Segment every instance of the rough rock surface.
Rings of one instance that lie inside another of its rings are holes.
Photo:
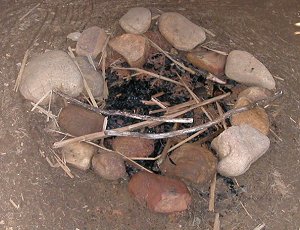
[[[172,12],[168,12],[162,14],[159,19],[159,29],[161,33],[166,39],[169,43],[170,42],[176,49],[184,51],[189,51],[205,41],[206,37],[204,30],[200,27],[193,23],[182,15],[178,13]]]
[[[240,113],[232,115],[231,119],[231,123],[232,125],[236,125],[247,124],[254,128],[255,128],[265,135],[269,134],[270,124],[268,116],[268,115],[264,109],[260,107],[256,107],[256,108]],[[240,97],[237,101],[235,105],[235,109],[240,107],[245,106],[251,103],[251,101],[245,97]]]
[[[250,87],[244,90],[240,93],[239,92],[238,98],[240,98],[244,97],[248,99],[252,102],[254,102],[260,100],[266,99],[267,97],[271,96],[271,92],[268,90],[264,88],[260,87]]]
[[[121,178],[125,178],[127,174],[126,175],[126,170],[123,159],[118,155],[115,153],[107,152],[103,152],[105,153],[100,153],[93,156],[92,163],[93,169],[97,174],[105,179],[110,180],[117,180]]]
[[[215,52],[209,51],[205,52],[189,52],[187,55],[187,59],[195,66],[199,68],[207,71],[217,76],[221,76],[224,75],[226,59],[227,57],[224,55],[219,54]]]
[[[170,157],[172,162],[167,158],[161,166],[161,170],[167,175],[174,176],[184,179],[186,179],[194,183],[201,185],[205,185],[209,183],[213,177],[216,172],[217,160],[212,153],[212,152],[205,148],[201,147],[202,146],[195,143],[190,144],[188,143],[183,145],[177,149],[172,153]]]
[[[191,203],[191,196],[185,184],[181,181],[163,176],[158,175],[145,172],[139,172],[132,177],[130,181],[128,186],[128,190],[139,203],[144,204],[151,210],[156,212],[165,213],[170,213],[175,212],[182,211],[187,209]]]
[[[104,117],[101,115],[91,111],[85,109],[81,107],[70,104],[62,109],[60,113],[58,118],[58,122],[61,128],[70,134],[75,136],[79,136],[97,132],[99,132],[102,130],[103,126]]]
[[[112,49],[123,56],[131,67],[141,67],[144,65],[147,58],[147,52],[149,47],[147,42],[145,38],[143,36],[134,34],[123,34],[123,35],[116,37],[111,40],[110,39],[109,45]]]
[[[62,148],[62,153],[64,156],[67,163],[81,170],[85,171],[89,169],[91,164],[91,160],[94,154],[96,153],[97,149],[93,146],[89,144],[81,142],[79,143],[74,143],[67,145]]]
[[[81,56],[86,56],[90,55],[92,58],[96,58],[100,53],[102,50],[104,45],[107,38],[107,36],[104,30],[96,26],[94,26],[84,30],[78,40],[78,41],[76,45],[76,53]]]
[[[56,50],[57,51],[49,51],[33,58],[27,65],[24,70],[19,88],[21,93],[26,99],[36,103],[47,93],[52,90],[58,90],[72,97],[76,97],[82,92],[83,88],[83,83],[81,75],[78,68],[73,61],[69,55],[65,52]],[[41,105],[46,105],[49,101],[49,96],[42,101]]]
[[[262,134],[262,133],[248,125],[241,125],[239,126],[233,126],[224,131],[217,137],[212,141],[212,147],[217,153],[220,159],[217,167],[217,171],[224,176],[233,177],[241,175],[245,173],[253,163],[263,155],[268,149],[270,145],[270,141],[268,137]]]
[[[251,54],[245,51],[235,50],[229,53],[226,64],[225,69],[225,73],[227,77],[240,83],[245,84],[251,86],[259,86],[270,90],[275,89],[275,81],[268,69],[258,60]]]
[[[123,15],[119,21],[120,25],[127,33],[138,34],[142,34],[146,32],[149,28],[151,24],[151,12],[149,9],[142,7],[134,7],[136,8],[131,8],[124,16]]]
[[[113,139],[112,144],[112,148],[116,151],[120,152],[126,156],[129,157],[146,157],[150,155],[154,150],[154,140],[150,139],[139,138],[133,137],[117,137]]]
[[[94,68],[89,62],[87,58],[87,57],[78,56],[77,58],[76,56],[76,60],[88,85],[91,90],[92,94],[95,98],[98,98],[102,96],[103,95],[104,83],[103,78],[100,74],[100,73],[95,70]],[[85,94],[88,95],[86,91],[84,90]]]

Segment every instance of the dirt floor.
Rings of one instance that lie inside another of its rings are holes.
[[[278,0],[260,1],[208,0],[204,1],[190,0],[177,1],[173,0],[140,1],[128,0],[64,0],[46,0],[42,1],[32,0],[1,0],[0,11],[0,42],[1,46],[0,63],[0,97],[1,101],[0,132],[0,229],[117,229],[212,229],[214,214],[208,212],[208,191],[192,188],[194,201],[189,211],[173,215],[164,215],[152,213],[134,202],[127,193],[127,181],[109,182],[101,179],[90,172],[86,174],[74,170],[76,177],[72,180],[59,168],[51,168],[41,153],[50,154],[52,142],[45,133],[45,117],[30,111],[30,104],[12,90],[25,52],[29,47],[31,55],[49,49],[67,49],[66,35],[71,32],[81,30],[88,26],[97,25],[106,29],[112,29],[120,16],[133,6],[142,6],[168,11],[176,11],[217,34],[215,38],[208,36],[209,46],[224,51],[235,49],[241,49],[252,53],[266,65],[275,76],[284,80],[276,80],[278,88],[284,90],[285,96],[268,110],[272,121],[272,128],[282,140],[270,134],[272,145],[268,152],[254,164],[246,174],[236,178],[241,187],[232,184],[231,189],[223,178],[218,178],[216,210],[220,215],[222,229],[253,229],[260,224],[266,224],[266,229],[281,230],[295,230],[300,228],[300,160],[299,156],[300,144],[299,132],[300,128],[299,108],[300,104],[299,82],[300,64],[300,35],[293,35],[297,28],[293,23],[300,22],[299,0],[282,1]],[[22,20],[19,19],[39,2],[40,6]]]

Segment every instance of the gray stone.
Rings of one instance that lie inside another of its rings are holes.
[[[245,51],[235,50],[230,52],[227,58],[225,69],[225,73],[227,77],[240,83],[251,86],[259,86],[270,90],[275,89],[275,81],[268,69],[258,60],[251,54]]]
[[[120,25],[127,33],[138,34],[142,34],[146,32],[149,28],[151,24],[151,13],[149,9],[142,7],[134,7],[136,8],[131,8],[119,21]]]
[[[104,30],[96,26],[94,26],[84,30],[79,38],[79,39],[76,45],[76,53],[80,56],[86,56],[90,55],[92,58],[96,58],[100,53],[102,50],[104,45],[107,38],[107,36]]]
[[[185,51],[189,51],[198,45],[204,42],[206,38],[205,33],[203,29],[186,18],[180,14],[173,12],[167,12],[169,13],[164,13],[160,16],[159,21],[159,29],[161,33],[169,43],[171,43],[176,49]]]
[[[262,134],[262,133],[248,125],[241,125],[239,126],[233,126],[224,131],[217,137],[212,141],[212,147],[217,153],[220,160],[217,167],[217,171],[224,176],[233,177],[241,175],[245,173],[253,163],[263,155],[268,149],[270,145],[270,141],[268,137]]]
[[[82,57],[78,56],[77,58],[76,56],[76,60],[88,85],[91,90],[92,93],[95,98],[99,98],[102,97],[104,88],[104,82],[103,78],[100,73],[95,70],[94,68],[89,62],[87,57]],[[87,96],[88,95],[85,89],[84,88],[84,92]]]
[[[26,99],[36,103],[48,92],[52,90],[58,90],[72,97],[76,97],[82,92],[83,88],[83,81],[80,72],[78,68],[75,64],[70,56],[66,53],[62,51],[49,51],[37,56],[30,61],[25,68],[23,74],[19,89],[21,93]],[[49,96],[43,100],[41,104],[44,105],[49,102]]]

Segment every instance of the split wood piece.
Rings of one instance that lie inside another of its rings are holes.
[[[152,46],[157,49],[157,50],[161,52],[175,64],[185,70],[194,75],[196,74],[196,72],[190,68],[185,66],[184,64],[179,62],[173,58],[165,51],[155,43],[151,40],[145,36],[146,39],[150,42],[151,46]]]
[[[216,173],[215,173],[213,178],[211,182],[210,188],[209,199],[209,211],[210,211],[214,212],[215,206],[215,198],[216,182]]]
[[[160,139],[169,138],[182,135],[185,134],[193,133],[213,126],[219,123],[223,120],[228,118],[234,114],[235,114],[247,111],[254,108],[258,106],[262,106],[267,104],[282,96],[283,92],[279,91],[280,92],[277,92],[272,96],[262,100],[248,104],[247,106],[236,108],[228,111],[221,116],[214,120],[201,125],[189,128],[176,131],[166,132],[168,133],[152,134],[148,134],[136,132],[122,132],[114,130],[107,130],[105,133],[110,136],[129,136],[142,138],[151,139]]]
[[[60,92],[56,91],[55,92],[55,93],[61,96],[69,101],[81,106],[82,107],[97,113],[101,113],[102,115],[109,116],[123,116],[132,118],[140,120],[157,121],[163,122],[180,123],[191,123],[193,122],[193,118],[176,118],[158,117],[154,117],[146,115],[136,114],[126,112],[117,110],[105,110],[100,108],[96,108],[80,101]]]
[[[121,153],[117,151],[115,151],[108,149],[103,146],[101,146],[89,141],[84,141],[84,142],[94,146],[98,148],[102,149],[109,152],[115,153],[121,156],[123,159],[128,161],[132,163],[138,167],[140,169],[146,171],[150,173],[154,173],[141,165],[135,162],[135,161]],[[56,130],[48,129],[48,131],[53,132],[55,132],[66,136],[73,137],[74,137],[73,135]]]
[[[15,83],[14,90],[15,92],[19,92],[18,91],[22,78],[23,74],[26,64],[29,54],[29,50],[27,49],[23,58],[20,70]]]
[[[89,141],[104,138],[109,136],[107,135],[102,131],[103,132],[99,132],[85,135],[77,137],[62,141],[54,143],[53,147],[56,148],[60,148],[66,145],[77,142],[85,141]],[[164,117],[170,118],[174,118],[182,115],[200,106],[214,102],[222,99],[230,95],[230,93],[227,93],[222,95],[206,100],[201,103],[194,105],[191,107],[182,111],[167,115]],[[123,132],[128,131],[132,131],[138,129],[139,129],[152,125],[159,125],[160,123],[161,122],[153,121],[144,121],[142,122],[123,127],[115,129],[113,130],[116,131]]]
[[[216,102],[217,107],[219,115],[221,116],[225,113],[224,112],[222,108],[218,102]],[[222,120],[222,124],[224,129],[226,130],[228,128],[225,120],[226,119]]]
[[[167,141],[165,146],[161,154],[160,155],[159,159],[157,161],[157,163],[156,161],[158,167],[164,162],[168,155],[169,150],[171,146],[171,143],[172,141],[170,137]],[[173,130],[177,130],[178,128],[178,124],[174,124],[172,131]]]
[[[128,70],[137,71],[135,72],[146,74],[152,77],[153,77],[163,80],[173,83],[177,85],[183,86],[183,84],[179,82],[163,76],[159,75],[155,73],[151,72],[138,68],[129,68],[113,66],[112,68],[116,70]]]

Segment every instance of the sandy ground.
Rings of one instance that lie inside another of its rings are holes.
[[[244,186],[244,192],[237,195],[232,194],[222,179],[218,179],[216,210],[220,215],[222,229],[253,229],[260,224],[266,224],[266,229],[291,230],[300,228],[300,167],[299,155],[300,141],[299,136],[300,120],[299,111],[300,35],[293,35],[297,28],[293,23],[300,22],[299,0],[283,1],[278,0],[260,1],[219,1],[215,0],[197,1],[166,1],[100,0],[74,1],[44,0],[43,2],[34,0],[21,1],[1,0],[0,15],[0,97],[1,101],[0,136],[0,229],[121,229],[212,229],[214,215],[208,212],[208,192],[193,188],[194,203],[188,212],[168,216],[152,213],[135,203],[130,197],[126,189],[127,181],[113,183],[100,179],[90,172],[84,174],[75,170],[76,177],[70,180],[60,168],[51,168],[41,154],[51,155],[52,141],[45,132],[45,118],[41,115],[30,112],[30,104],[19,95],[13,92],[13,88],[25,50],[30,49],[30,56],[48,49],[66,49],[68,44],[66,38],[67,34],[74,31],[80,31],[88,26],[95,25],[111,30],[120,16],[133,6],[144,6],[165,11],[177,11],[216,34],[216,38],[208,37],[210,47],[225,51],[241,49],[252,53],[267,66],[277,79],[277,87],[285,91],[285,96],[267,111],[272,119],[272,129],[282,140],[270,135],[272,145],[269,151],[251,167],[245,175],[236,178],[239,184]],[[40,2],[42,3],[24,19],[19,19]]]

